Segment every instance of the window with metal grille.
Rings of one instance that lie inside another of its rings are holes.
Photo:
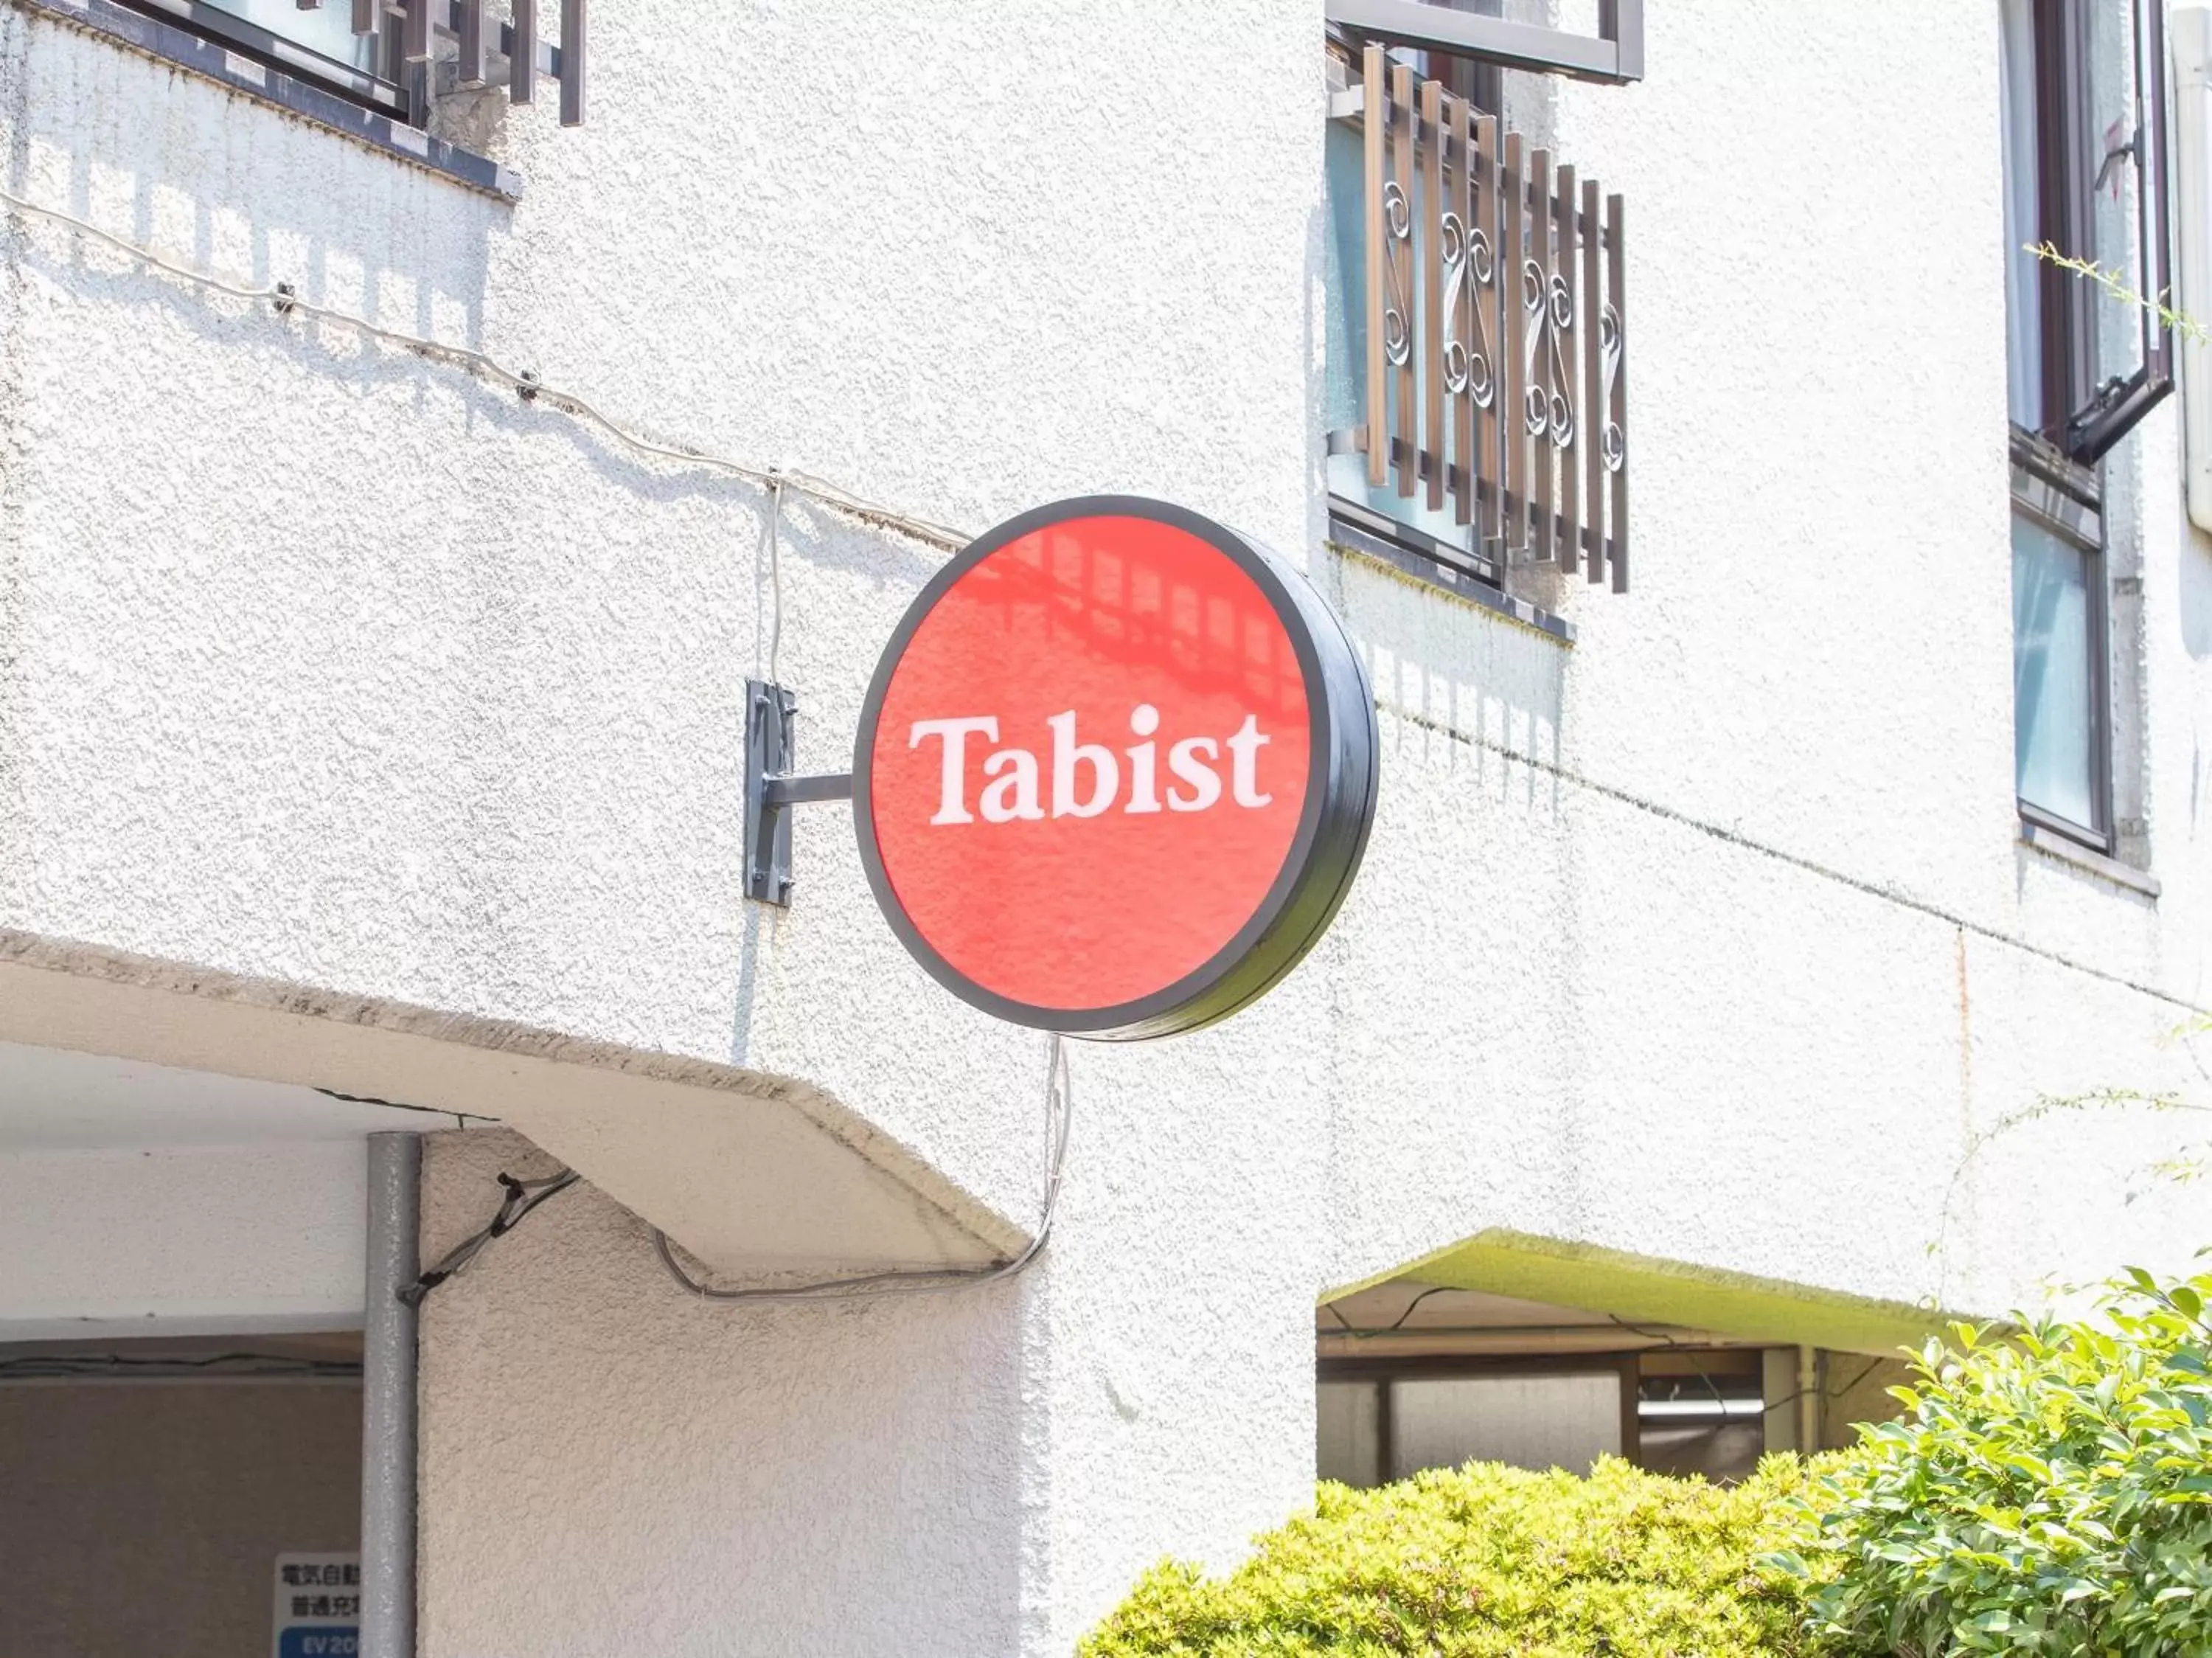
[[[432,98],[441,87],[503,86],[516,103],[533,102],[540,76],[558,82],[562,123],[579,125],[585,118],[586,0],[544,0],[558,18],[540,19],[540,0],[118,0],[119,3],[222,43],[227,49],[377,113],[419,127],[428,121]]]

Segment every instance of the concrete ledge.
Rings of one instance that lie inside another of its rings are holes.
[[[2020,843],[2056,860],[2074,865],[2112,883],[2154,900],[2161,894],[2163,886],[2155,877],[2081,844],[2042,826],[2023,820],[2020,828]]]
[[[352,1096],[500,1120],[526,1135],[721,1273],[981,1265],[1018,1253],[1028,1234],[860,1117],[805,1082],[705,1060],[586,1040],[502,1021],[134,956],[88,944],[0,929],[0,1039],[311,1087]]]

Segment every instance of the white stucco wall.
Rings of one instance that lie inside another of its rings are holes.
[[[1225,1559],[1309,1488],[1314,1297],[1496,1226],[1866,1295],[1996,1310],[2057,1276],[2179,1255],[2203,1228],[2170,1188],[2125,1203],[2173,1119],[2063,1113],[2001,1137],[1953,1182],[1974,1137],[2045,1092],[2188,1079],[2187,1055],[2157,1039],[2207,998],[2212,551],[2180,533],[2170,412],[2124,452],[2140,515],[2153,903],[2015,844],[1993,15],[1988,8],[1654,6],[1646,84],[1551,89],[1557,144],[1629,198],[1637,591],[1553,595],[1582,631],[1572,652],[1320,546],[1320,9],[1243,0],[1162,20],[1149,5],[925,8],[852,19],[821,0],[716,9],[644,0],[595,15],[592,124],[562,132],[542,106],[491,136],[530,186],[512,209],[0,5],[0,130],[7,186],[189,259],[496,351],[679,443],[823,473],[888,506],[971,529],[1063,493],[1145,489],[1242,525],[1305,560],[1348,617],[1382,704],[1383,802],[1364,873],[1330,939],[1264,1003],[1209,1033],[1074,1055],[1075,1146],[1052,1249],[1018,1284],[872,1307],[740,1312],[687,1304],[657,1271],[638,1223],[589,1191],[568,1195],[441,1293],[424,1324],[424,1658],[556,1653],[1056,1653],[1158,1554]],[[43,227],[0,228],[0,925],[799,1076],[881,1125],[1008,1216],[1036,1209],[1043,1045],[956,1006],[903,957],[869,904],[842,808],[799,814],[797,904],[778,914],[737,898],[742,680],[764,657],[763,500],[750,486],[635,460],[570,421],[434,365],[197,292]],[[799,503],[785,515],[781,676],[802,698],[802,761],[836,763],[877,649],[936,557],[900,538]],[[431,1242],[491,1210],[501,1143],[472,1137],[433,1152]]]

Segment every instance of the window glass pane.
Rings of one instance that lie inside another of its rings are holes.
[[[2094,648],[2089,582],[2094,573],[2094,558],[2030,518],[2016,513],[2012,519],[2017,789],[2021,799],[2088,829],[2102,827],[2095,798],[2095,713],[2092,674],[2098,656]]]
[[[2135,136],[2135,6],[2109,2],[2087,7],[2087,69],[2083,130],[2090,145],[2089,174],[2100,180],[2090,204],[2092,247],[2080,252],[2122,274],[2131,290],[2149,293],[2153,286],[2142,267],[2137,220],[2140,173],[2128,146]],[[2090,348],[2095,363],[2091,388],[2111,380],[2130,380],[2143,363],[2143,316],[2137,308],[2098,293],[2091,295]]]
[[[1380,1483],[1378,1431],[1380,1384],[1373,1381],[1321,1382],[1317,1387],[1317,1477],[1368,1488]]]
[[[2044,426],[2040,287],[2038,259],[2026,249],[2041,241],[2038,202],[2039,178],[2035,92],[2034,0],[2002,0],[2000,107],[2003,154],[2003,231],[2006,247],[2006,300],[2008,400],[2012,422],[2031,432]]]
[[[295,0],[206,0],[216,9],[237,15],[319,54],[354,68],[374,69],[374,37],[353,34],[351,0],[326,0],[314,9],[301,9]]]
[[[1425,1468],[1455,1467],[1470,1460],[1493,1460],[1537,1470],[1559,1467],[1585,1472],[1600,1454],[1620,1453],[1622,1385],[1619,1373],[1608,1370],[1559,1375],[1411,1381],[1392,1382],[1392,1478],[1402,1478]]]

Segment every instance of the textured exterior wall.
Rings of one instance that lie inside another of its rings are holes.
[[[361,1398],[356,1384],[164,1381],[13,1384],[0,1387],[0,1555],[6,1591],[0,1594],[0,1653],[123,1658],[155,1651],[180,1658],[238,1658],[270,1649],[274,1559],[280,1551],[351,1551],[359,1539]]]
[[[1300,1501],[1311,1475],[1313,1300],[1495,1226],[1868,1295],[1997,1309],[2057,1275],[2174,1255],[2197,1238],[2142,1167],[2172,1141],[2171,1119],[2063,1112],[1973,1147],[2040,1092],[2189,1076],[2162,1036],[2206,997],[2212,551],[2181,534],[2167,412],[2116,467],[2141,561],[2154,903],[2015,844],[1994,23],[1990,8],[1655,6],[1645,85],[1546,88],[1528,118],[1630,201],[1638,591],[1549,594],[1582,630],[1572,652],[1322,547],[1319,442],[1320,8],[1237,1],[1160,21],[1146,4],[846,12],[816,0],[715,9],[643,0],[596,15],[592,125],[558,132],[547,108],[505,117],[485,141],[531,181],[507,209],[12,9],[0,9],[0,117],[9,186],[188,257],[495,350],[684,443],[822,472],[899,509],[973,528],[1061,493],[1141,488],[1234,521],[1303,558],[1350,619],[1382,704],[1383,802],[1364,872],[1330,939],[1267,1001],[1226,1026],[1175,1042],[1075,1053],[1076,1145],[1053,1248],[1018,1285],[872,1306],[737,1312],[686,1304],[653,1266],[640,1226],[588,1191],[568,1194],[440,1294],[424,1323],[423,1654],[1055,1652],[1160,1552],[1223,1559]],[[1043,1045],[957,1008],[904,958],[872,909],[840,808],[799,814],[796,905],[775,914],[736,899],[742,680],[765,661],[769,597],[757,490],[635,460],[583,429],[435,366],[186,290],[49,229],[0,225],[0,923],[757,1067],[815,1082],[1014,1217],[1036,1212]],[[780,675],[802,698],[801,762],[837,763],[878,646],[936,558],[894,536],[798,504],[786,510]],[[495,1140],[439,1144],[427,1209],[434,1247],[491,1211]]]

